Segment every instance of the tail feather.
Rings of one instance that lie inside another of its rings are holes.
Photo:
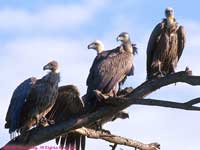
[[[60,146],[63,150],[63,147],[65,150],[64,145],[65,147],[66,136],[62,136],[60,140]]]
[[[78,133],[67,133],[69,134],[56,138],[56,144],[60,146],[62,149],[69,150],[80,150],[81,147],[81,150],[85,150],[85,144],[86,140],[85,136],[83,136]]]
[[[76,143],[75,141],[76,145],[76,150],[79,150],[80,148],[80,140],[81,136],[76,138]]]
[[[86,137],[85,136],[81,136],[81,150],[85,150],[86,141]]]
[[[17,137],[18,135],[16,131],[12,132],[10,134],[10,140],[11,140]]]
[[[59,138],[56,138],[56,144],[58,145],[61,137],[57,137]]]

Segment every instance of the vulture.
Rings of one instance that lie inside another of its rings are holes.
[[[50,70],[50,72],[46,75],[40,79],[36,79],[35,77],[32,77],[28,79],[23,82],[14,90],[7,113],[6,118],[5,128],[8,128],[11,135],[11,138],[15,138],[17,132],[18,133],[22,133],[30,129],[34,126],[39,125],[47,125],[48,122],[45,117],[46,115],[51,109],[55,103],[58,93],[58,84],[60,80],[60,76],[58,63],[56,61],[52,61],[43,67],[43,70]]]
[[[63,86],[59,87],[58,92],[58,94],[55,105],[53,107],[49,113],[47,114],[47,118],[50,120],[54,120],[55,124],[60,122],[69,120],[73,117],[80,116],[84,111],[84,104],[81,98],[80,97],[80,93],[77,87],[73,85],[65,85],[67,86]],[[79,150],[81,147],[81,150],[84,150],[85,148],[85,136],[83,136],[77,133],[73,132],[71,133],[69,133],[56,138],[56,143],[60,145],[63,149],[72,150]]]
[[[103,46],[98,46],[99,44],[100,43],[95,44],[95,43],[89,45],[88,48],[97,49],[97,55],[93,62],[92,66],[91,66],[87,80],[87,92],[83,99],[85,103],[89,108],[91,111],[91,108],[95,108],[95,107],[98,103],[98,102],[95,95],[94,90],[98,90],[102,92],[102,93],[110,96],[114,96],[117,94],[118,88],[118,84],[122,81],[128,76],[129,76],[133,75],[134,71],[133,61],[133,57],[137,50],[136,49],[135,44],[132,44],[130,38],[129,34],[127,32],[123,32],[117,37],[117,41],[121,41],[122,43],[121,45],[111,50],[105,51],[101,50]]]
[[[114,55],[111,53],[115,53],[116,55],[116,49],[110,50],[105,51],[104,48],[104,47],[103,43],[99,40],[95,40],[95,41],[88,45],[88,49],[94,49],[97,53],[97,55],[94,62],[98,62],[98,63],[104,59],[106,59],[106,57],[111,57],[107,55]],[[118,118],[124,119],[129,118],[129,114],[128,114],[127,110],[122,110],[124,111],[119,111],[118,113],[113,116],[110,116],[105,118],[98,121],[97,122],[97,128],[102,130],[102,125],[110,121],[113,121]],[[89,76],[93,74],[90,73],[88,77],[87,80],[87,85],[89,85],[90,80],[92,80],[91,76]],[[120,85],[124,84],[122,82],[125,82],[126,78],[126,77],[121,81],[120,80],[118,87],[119,85],[119,91],[120,89]],[[136,48],[135,45],[132,45],[132,46],[134,50],[133,54],[137,53],[136,52]],[[124,34],[128,34],[126,33],[122,33],[120,36]],[[117,92],[118,92],[116,88],[115,96]],[[93,68],[94,63],[93,63],[92,67],[90,67]],[[90,68],[90,72],[91,72],[91,70]],[[83,99],[85,98],[84,96]]]
[[[87,79],[87,84],[88,88],[87,90],[87,94],[80,98],[80,94],[77,88],[71,85],[65,86],[59,88],[58,96],[56,102],[54,106],[47,116],[48,116],[50,120],[54,120],[55,123],[65,121],[63,120],[68,120],[73,117],[83,115],[81,114],[93,111],[97,108],[96,107],[92,108],[91,105],[96,99],[96,97],[92,90],[103,88],[102,89],[103,92],[108,93],[114,89],[115,87],[125,76],[133,74],[133,52],[136,50],[131,43],[128,33],[123,33],[119,35],[118,40],[122,41],[122,45],[112,50],[108,51],[104,51],[103,44],[99,40],[92,43],[88,45],[88,49],[94,49],[97,51],[97,55],[90,70],[90,73]],[[74,132],[69,133],[56,138],[56,143],[62,147],[66,149],[73,150],[85,150],[85,142],[86,142],[85,138],[86,137]],[[104,118],[97,121],[96,123],[88,127],[92,128],[99,129],[99,127],[109,121],[113,121],[118,118],[125,119],[129,117],[128,112],[124,110],[109,117]],[[103,84],[113,84],[111,85],[101,85],[100,87],[96,86],[102,82],[107,82]],[[113,69],[112,67],[116,67],[115,72],[108,72]],[[115,77],[115,81],[112,81],[112,77]],[[100,67],[105,67],[105,72],[103,72],[103,68]],[[100,69],[100,73],[96,70],[94,69]],[[109,75],[114,76],[109,78]],[[110,81],[104,81],[109,79]],[[113,96],[111,92],[110,96]],[[115,64],[110,64],[113,62]],[[119,74],[119,77],[116,75]],[[112,87],[105,87],[110,86]],[[105,61],[108,60],[108,62]],[[97,79],[94,78],[97,77]],[[111,83],[115,82],[117,83]]]
[[[55,104],[51,110],[47,115],[48,120],[54,120],[55,124],[65,121],[69,120],[74,117],[78,117],[82,115],[84,113],[86,113],[84,109],[85,105],[80,97],[80,93],[77,87],[73,85],[65,85],[67,86],[63,86],[59,87],[58,91],[58,95]],[[78,133],[74,132],[68,133],[63,135],[56,138],[56,144],[58,144],[61,148],[69,150],[85,150],[86,141],[86,137]],[[88,127],[97,129],[99,124],[104,124],[109,121],[113,121],[117,119],[118,118],[125,119],[129,117],[127,111],[123,110],[114,115],[110,117],[103,118],[102,120],[99,120],[94,124]]]
[[[88,49],[94,49],[97,53],[97,55],[94,62],[96,63],[97,61],[101,60],[110,54],[116,51],[114,50],[116,49],[111,50],[107,50],[107,51],[104,50],[104,46],[102,42],[99,40],[95,40],[95,41],[88,45]],[[125,83],[127,76],[125,76],[123,80],[119,82],[119,91],[121,90],[121,86]],[[137,52],[137,47],[136,49],[135,44],[132,44],[133,50],[133,52],[134,56]],[[90,75],[91,75],[93,74],[89,74],[87,81],[87,85],[90,83],[88,83],[90,79]],[[93,64],[92,67],[90,68],[93,68]]]
[[[163,21],[156,25],[156,26],[153,30],[149,39],[147,49],[147,80],[150,80],[157,77],[162,77],[175,72],[175,69],[180,58],[182,54],[185,44],[185,32],[184,27],[179,25],[176,21],[175,17],[174,16],[174,10],[171,8],[166,8],[165,10],[165,14],[166,18]]]

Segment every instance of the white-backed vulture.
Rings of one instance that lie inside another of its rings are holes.
[[[19,85],[15,90],[12,96],[10,104],[7,112],[5,128],[9,128],[9,133],[11,133],[11,138],[14,138],[16,132],[18,133],[23,132],[27,130],[40,123],[44,123],[43,126],[46,122],[45,115],[49,112],[55,103],[57,97],[58,91],[58,84],[60,80],[60,74],[58,71],[58,64],[56,61],[52,61],[43,67],[43,70],[50,70],[50,72],[42,78],[37,80],[37,79],[33,77],[26,80]]]
[[[166,18],[160,23],[156,26],[152,32],[148,43],[147,50],[147,78],[148,80],[152,79],[156,77],[162,77],[168,74],[174,73],[178,62],[182,54],[185,44],[185,33],[184,28],[183,26],[179,26],[174,16],[174,10],[171,8],[166,8],[165,13]]]

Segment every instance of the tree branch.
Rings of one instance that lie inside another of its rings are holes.
[[[97,131],[92,129],[81,127],[83,128],[76,129],[75,131],[79,133],[88,137],[88,138],[101,139],[112,143],[128,146],[140,149],[141,150],[156,150],[160,149],[160,145],[157,143],[145,144],[138,141],[137,141],[130,139],[115,135],[110,134],[102,131]]]
[[[200,85],[200,76],[192,76],[192,71],[188,70],[187,71],[183,71],[168,75],[166,77],[158,78],[153,80],[147,81],[143,83],[135,89],[128,93],[127,94],[128,97],[133,97],[142,98],[161,88],[162,87],[179,82],[190,84],[190,85],[195,86]]]
[[[72,130],[78,129],[83,126],[89,126],[94,123],[98,120],[116,113],[119,111],[124,109],[133,104],[144,105],[156,106],[176,108],[188,110],[198,110],[199,112],[199,107],[193,105],[199,102],[199,98],[190,101],[185,103],[179,103],[175,102],[165,101],[150,99],[141,99],[160,88],[177,82],[182,82],[187,83],[193,85],[200,85],[200,76],[192,76],[190,71],[184,71],[172,74],[165,77],[145,82],[133,90],[129,90],[125,95],[125,97],[112,97],[107,100],[113,103],[117,102],[121,105],[109,106],[107,105],[99,109],[95,112],[71,119],[70,121],[66,121],[53,125],[46,127],[35,128],[18,137],[14,140],[12,140],[5,145],[6,146],[14,145],[35,146],[43,143],[53,139]]]
[[[200,103],[200,98],[197,98],[184,103],[177,102],[171,101],[162,100],[152,99],[146,99],[128,98],[130,99],[124,98],[113,98],[115,99],[110,99],[105,103],[116,105],[116,107],[119,106],[123,104],[127,104],[132,105],[132,104],[139,105],[154,106],[165,107],[178,109],[189,110],[196,111],[200,111],[200,107],[196,106],[192,106],[199,103]]]

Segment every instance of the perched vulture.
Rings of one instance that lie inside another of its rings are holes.
[[[11,138],[14,138],[16,136],[15,133],[21,133],[31,128],[35,125],[38,125],[40,122],[43,125],[47,123],[45,117],[46,114],[50,111],[56,100],[58,92],[58,84],[60,80],[60,74],[58,71],[58,64],[56,61],[52,61],[43,67],[43,70],[50,70],[50,72],[42,78],[37,80],[37,79],[33,77],[26,80],[19,85],[15,90],[12,96],[11,100],[6,117],[6,121],[5,128],[9,128],[9,133],[11,133]]]
[[[47,116],[49,117],[47,118],[54,120],[55,122],[56,123],[64,121],[71,120],[69,119],[76,116],[80,116],[82,113],[86,113],[91,107],[90,108],[90,103],[87,103],[87,99],[84,99],[87,97],[83,97],[84,103],[81,98],[78,90],[75,86],[69,85],[68,86],[64,86],[59,88],[59,93],[57,98],[56,103],[52,109]],[[72,132],[61,136],[56,138],[56,143],[58,144],[62,147],[68,149],[66,148],[77,150],[81,149],[82,150],[86,149],[85,148],[85,137],[77,133]],[[88,46],[89,49],[93,48],[97,51],[97,55],[95,59],[95,63],[93,63],[93,67],[105,59],[110,59],[115,56],[122,53],[129,53],[127,49],[126,48],[127,52],[123,49],[123,45],[113,50],[109,51],[103,51],[103,46],[102,42],[98,41],[96,41],[89,45]],[[98,120],[95,125],[92,125],[91,128],[97,128],[101,127],[101,125],[109,121],[113,121],[118,118],[125,119],[129,117],[128,113],[125,111],[120,111],[114,115]],[[87,85],[91,85],[88,81],[93,80],[94,76],[90,73],[90,74],[87,80]],[[130,71],[131,70],[133,66],[131,64]],[[131,49],[130,53],[133,54]],[[132,62],[132,58],[131,56],[131,60]]]
[[[47,118],[51,120],[54,120],[55,124],[60,122],[69,120],[73,117],[79,116],[83,113],[84,109],[84,104],[81,98],[80,99],[80,94],[77,87],[73,85],[66,85],[68,86],[63,86],[59,87],[58,92],[58,96],[55,104],[51,110],[47,115]],[[76,133],[72,132],[74,133],[69,133],[62,136],[56,138],[56,143],[60,145],[63,149],[74,150],[79,150],[81,147],[81,150],[84,150],[85,148],[85,136],[79,135],[81,134]]]
[[[60,122],[69,120],[70,122],[70,119],[77,116],[81,116],[85,112],[84,108],[84,104],[81,98],[80,99],[80,94],[77,87],[73,85],[68,85],[64,86],[60,86],[58,92],[58,96],[55,104],[51,110],[47,115],[47,119],[54,120],[55,124]],[[56,138],[56,143],[62,147],[63,149],[72,150],[85,150],[85,145],[86,140],[85,136],[75,132],[71,132]],[[129,117],[128,112],[124,110],[123,110],[114,115],[113,116],[104,118],[99,120],[94,124],[88,127],[99,129],[100,125],[101,123],[101,125],[109,121],[113,121],[118,118],[125,119]]]
[[[110,54],[116,51],[114,50],[116,49],[110,50],[105,51],[104,49],[104,45],[103,44],[100,40],[95,40],[95,41],[88,45],[88,49],[92,49],[96,50],[97,54],[97,55],[94,62],[96,63],[102,60],[104,59],[102,58],[105,58]],[[119,83],[119,90],[121,90],[121,87],[124,83],[127,77],[126,77],[121,81]],[[87,85],[90,84],[88,83],[90,79],[92,74],[89,74],[87,81]]]
[[[108,51],[104,51],[100,50],[100,53],[98,53],[93,63],[88,76],[87,81],[87,86],[88,86],[86,95],[83,98],[85,103],[91,108],[88,109],[95,107],[96,103],[97,103],[95,93],[94,95],[94,90],[98,90],[102,92],[104,94],[106,94],[110,96],[114,96],[117,94],[118,88],[118,84],[122,81],[123,81],[126,76],[130,76],[133,75],[134,70],[133,61],[133,57],[136,52],[136,48],[135,45],[131,44],[131,41],[128,33],[124,32],[123,32],[117,37],[117,41],[121,41],[122,43],[121,45],[114,49]],[[87,47],[89,48],[98,49],[96,48],[95,48],[95,44],[91,44]]]
[[[183,26],[179,26],[174,16],[174,10],[171,8],[166,8],[165,13],[166,18],[160,23],[156,26],[152,32],[148,43],[147,50],[147,78],[148,80],[152,79],[156,77],[161,77],[175,72],[175,69],[180,58],[182,54],[185,44],[185,33],[184,28]]]

